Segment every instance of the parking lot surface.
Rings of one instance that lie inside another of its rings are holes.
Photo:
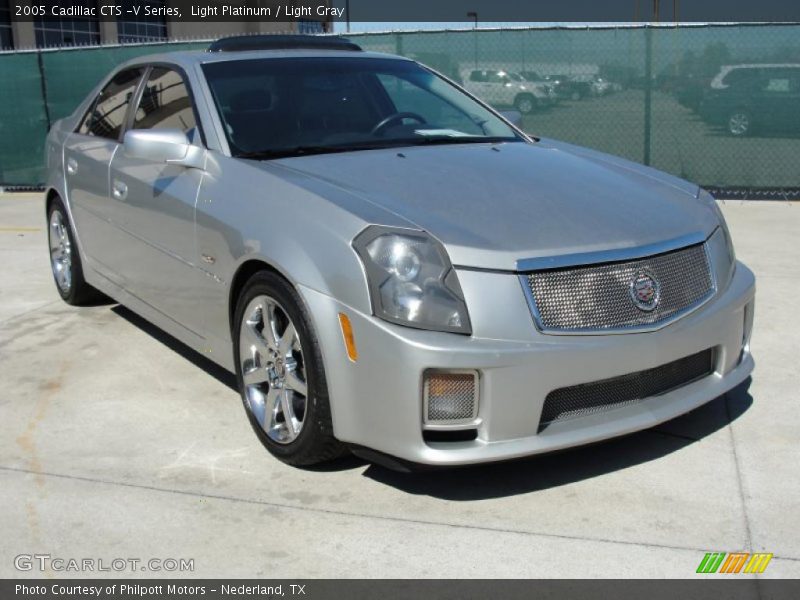
[[[775,555],[762,577],[800,577],[800,487],[799,334],[797,300],[800,295],[800,205],[793,203],[725,203],[738,257],[756,272],[758,289],[752,350],[757,364],[752,380],[701,408],[662,426],[595,446],[508,463],[420,474],[398,474],[351,457],[318,470],[291,469],[271,457],[252,434],[231,376],[117,304],[72,308],[58,298],[49,270],[41,194],[0,195],[0,537],[0,577],[43,576],[37,571],[17,572],[13,559],[20,554],[46,554],[67,559],[194,559],[194,571],[93,573],[87,575],[234,577],[692,577],[705,552],[769,552]],[[50,569],[45,576],[82,576]]]
[[[708,125],[694,111],[680,105],[673,95],[656,90],[652,97],[651,144],[651,163],[654,167],[709,186],[745,186],[796,187],[796,174],[800,169],[800,138],[793,132],[763,132],[741,138],[735,138],[719,128]],[[567,141],[580,145],[596,148],[641,162],[644,155],[645,123],[643,90],[630,89],[604,97],[588,98],[578,101],[564,100],[554,107],[528,115],[523,120],[523,128],[530,133]]]

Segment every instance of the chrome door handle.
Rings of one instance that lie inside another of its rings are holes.
[[[69,158],[67,161],[66,168],[68,175],[72,175],[76,174],[78,169],[78,165],[77,161],[73,158]]]
[[[118,181],[114,181],[112,188],[112,193],[115,198],[120,200],[124,200],[126,198],[128,189],[126,184],[122,182]]]

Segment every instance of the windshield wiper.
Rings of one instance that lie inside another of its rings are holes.
[[[367,149],[360,146],[346,145],[323,146],[307,145],[302,145],[286,148],[270,149],[240,153],[236,155],[237,158],[254,159],[260,160],[330,153],[341,152],[363,149]]]
[[[402,141],[415,145],[464,144],[485,143],[498,143],[519,141],[518,138],[505,137],[475,136],[455,136],[443,135],[441,136],[422,136],[418,138],[413,138]]]
[[[240,153],[235,156],[238,158],[264,160],[294,157],[375,149],[380,149],[413,145],[434,145],[476,143],[494,143],[514,141],[518,138],[475,136],[448,136],[421,136],[412,138],[390,139],[372,142],[363,142],[335,145],[300,145],[286,148],[270,149]]]

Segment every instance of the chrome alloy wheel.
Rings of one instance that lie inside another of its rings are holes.
[[[298,437],[303,428],[308,402],[305,362],[297,330],[284,308],[274,299],[265,295],[255,297],[246,307],[240,326],[240,363],[246,401],[251,412],[269,438],[280,444],[289,444]]]
[[[57,284],[63,293],[69,294],[72,284],[72,251],[71,244],[64,217],[61,211],[57,209],[52,211],[50,219],[48,235],[52,270]]]
[[[744,135],[748,130],[750,126],[749,116],[746,113],[738,112],[730,116],[728,124],[729,130],[731,134],[739,136],[740,135]]]

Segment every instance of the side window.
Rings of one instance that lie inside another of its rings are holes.
[[[485,72],[475,70],[471,72],[470,76],[470,80],[476,82],[484,82],[486,81],[486,77]]]
[[[87,113],[78,130],[80,134],[117,140],[126,120],[127,111],[143,72],[142,67],[130,68],[119,73],[104,87]]]
[[[509,78],[504,72],[499,72],[493,71],[488,74],[488,81],[491,83],[506,83]]]
[[[192,139],[197,129],[197,124],[190,96],[186,85],[181,75],[177,71],[163,67],[154,67],[149,75],[136,112],[133,125],[133,129],[164,129],[169,128],[182,130]]]
[[[766,80],[764,88],[764,91],[774,93],[786,93],[790,91],[790,82],[789,78],[779,77],[771,77]]]

